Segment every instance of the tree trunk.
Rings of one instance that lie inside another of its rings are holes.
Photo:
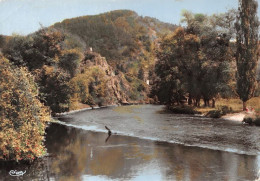
[[[210,101],[211,100],[207,99],[207,104],[208,108],[210,105]]]
[[[215,108],[215,99],[212,99],[212,108]]]
[[[207,101],[204,97],[203,102],[204,100],[204,107],[207,107]]]
[[[247,106],[245,105],[247,105],[247,101],[243,101],[243,111],[245,111]]]
[[[196,107],[200,107],[200,98],[197,98],[196,101]]]
[[[192,105],[192,98],[190,94],[188,100],[188,105]]]
[[[209,107],[210,106],[209,101],[209,99],[203,99],[204,101],[204,107]]]
[[[197,106],[197,104],[196,99],[193,99],[193,104],[196,108]]]

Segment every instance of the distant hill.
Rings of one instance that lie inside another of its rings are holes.
[[[154,18],[138,16],[136,12],[128,10],[117,10],[97,15],[77,17],[78,18],[67,19],[52,26],[55,28],[60,29],[80,37],[80,39],[86,43],[87,47],[92,47],[94,51],[99,53],[107,59],[108,63],[114,67],[121,67],[117,64],[125,62],[136,61],[140,63],[140,61],[149,59],[149,53],[151,53],[155,42],[158,38],[172,31],[177,27],[175,25],[164,23]],[[121,66],[122,69],[133,66],[132,62],[131,65],[127,65]],[[146,62],[141,64],[147,64]]]

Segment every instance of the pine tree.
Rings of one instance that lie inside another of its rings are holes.
[[[257,14],[258,3],[254,0],[240,0],[239,14],[237,18],[236,25],[236,36],[237,44],[236,42],[237,48],[236,58],[237,70],[237,92],[240,98],[243,102],[243,110],[247,109],[246,108],[246,102],[253,96],[256,84],[256,70],[258,58],[258,54],[257,50],[258,46],[258,31],[259,23],[258,19]]]

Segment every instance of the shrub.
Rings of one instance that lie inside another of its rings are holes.
[[[256,117],[253,122],[256,126],[260,126],[260,117]]]
[[[243,119],[243,123],[250,124],[248,125],[253,125],[260,126],[260,117],[258,116],[256,117],[246,117]]]
[[[29,74],[27,70],[23,68],[15,68],[10,65],[9,61],[0,55],[0,126],[0,160],[32,160],[37,157],[42,156],[45,152],[44,143],[43,145],[46,124],[50,119],[49,112],[38,99],[38,89],[31,74]]]
[[[232,109],[230,106],[230,108],[227,106],[221,106],[219,110],[220,110],[222,115],[225,115],[234,111]]]
[[[207,117],[214,118],[219,118],[223,115],[222,114],[221,110],[213,110],[209,111],[206,115]]]
[[[199,114],[199,112],[195,111],[193,107],[183,105],[181,106],[168,106],[168,109],[172,112],[178,114]]]
[[[245,117],[242,122],[250,125],[253,124],[253,118],[249,117]]]
[[[230,107],[226,106],[222,106],[220,107],[216,110],[212,110],[207,113],[206,116],[212,118],[220,118],[220,117],[225,115],[229,113],[232,113],[233,111],[234,110]]]

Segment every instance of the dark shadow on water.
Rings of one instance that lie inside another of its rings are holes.
[[[146,180],[236,180],[256,180],[259,169],[259,165],[257,156],[251,156],[194,147],[190,147],[162,142],[149,141],[131,137],[114,135],[108,137],[109,134],[93,132],[72,128],[57,124],[52,124],[47,130],[46,147],[50,156],[37,160],[31,164],[17,164],[4,162],[0,163],[0,180],[101,180],[111,179],[122,180],[129,180],[133,179]],[[26,171],[25,175],[21,177],[10,177],[9,170]]]

